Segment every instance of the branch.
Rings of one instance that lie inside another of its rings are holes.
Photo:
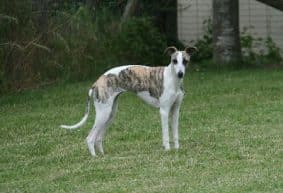
[[[257,0],[257,1],[265,4],[275,8],[281,11],[283,11],[283,0]]]

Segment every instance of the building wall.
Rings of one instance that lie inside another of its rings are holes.
[[[269,36],[273,39],[283,52],[283,12],[254,0],[239,0],[240,29],[243,31],[244,27],[248,27],[248,33],[249,33],[256,37],[260,37],[265,38]],[[212,0],[178,0],[178,5],[177,3],[178,11],[177,19],[178,23],[178,36],[181,41],[186,44],[190,44],[197,39],[202,37],[203,33],[203,21],[209,19],[207,18],[212,18]]]

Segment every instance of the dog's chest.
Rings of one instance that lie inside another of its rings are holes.
[[[174,89],[170,90],[165,90],[165,91],[161,97],[160,98],[160,103],[167,104],[167,105],[171,105],[175,102],[178,97],[178,96],[183,94],[181,90],[180,89],[176,90],[172,90]]]
[[[177,82],[172,79],[165,79],[164,87],[164,91],[161,96],[160,99],[160,103],[166,105],[172,105],[176,101],[178,97],[182,95],[183,96],[184,94],[182,86],[182,82]]]

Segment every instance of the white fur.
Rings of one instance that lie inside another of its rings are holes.
[[[81,121],[76,124],[71,126],[65,125],[61,125],[61,128],[70,129],[75,129],[81,127],[87,120],[89,114],[90,106],[90,100],[88,100],[87,109],[87,110],[84,116],[81,120]],[[90,89],[88,94],[89,98],[91,98],[93,93],[93,89]]]
[[[161,118],[162,130],[162,135],[163,145],[166,151],[170,149],[169,136],[169,127],[168,123],[170,113],[172,116],[172,132],[173,136],[174,146],[177,150],[179,147],[179,142],[178,125],[180,105],[181,105],[183,98],[183,91],[181,90],[181,86],[183,79],[177,77],[178,72],[182,72],[185,73],[185,67],[183,64],[183,59],[182,52],[177,51],[177,59],[178,63],[174,64],[170,63],[164,70],[163,87],[163,92],[158,100],[150,95],[149,92],[145,91],[137,93],[139,97],[152,106],[159,108]],[[107,100],[107,103],[105,103],[94,101],[95,105],[96,113],[95,123],[92,128],[86,140],[89,150],[92,156],[96,156],[94,145],[96,145],[99,150],[102,154],[104,153],[102,145],[103,138],[107,127],[111,122],[117,110],[117,96],[121,93],[117,92]],[[77,128],[84,124],[86,122],[89,112],[89,102],[86,114],[80,122],[72,126],[61,125],[61,127],[70,129]],[[114,74],[118,75],[121,71],[133,65],[128,66],[122,66],[111,69],[103,75]],[[89,93],[89,97],[93,97],[93,89],[90,89]]]
[[[140,66],[142,65],[125,65],[123,66],[115,67],[105,72],[104,75],[112,74],[117,75],[123,70],[127,69],[127,68],[136,66]],[[143,67],[149,68],[147,66],[141,66]]]
[[[177,54],[177,59],[178,63],[175,65],[174,66],[176,73],[181,72],[184,74],[185,74],[185,66],[183,64],[183,59],[182,52],[178,51]]]
[[[104,75],[112,74],[117,75],[123,70],[131,66],[132,65],[125,65],[127,66],[123,66],[115,67],[105,72]]]
[[[61,125],[61,128],[70,129],[75,129],[81,127],[84,123],[85,125],[85,123],[87,120],[89,114],[88,113],[84,115],[84,116],[79,123],[76,124],[71,126],[65,125]]]
[[[183,97],[183,92],[180,87],[182,83],[182,79],[177,78],[176,73],[177,73],[175,68],[174,68],[173,64],[170,63],[165,69],[164,74],[164,84],[163,82],[164,90],[159,100],[160,102],[160,111],[162,127],[162,133],[163,145],[166,151],[170,149],[169,136],[169,128],[168,124],[169,120],[168,120],[170,112],[172,112],[173,120],[173,129],[174,147],[178,149],[179,148],[178,135],[178,127],[179,111],[180,107]]]

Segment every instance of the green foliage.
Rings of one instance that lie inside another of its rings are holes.
[[[203,29],[204,33],[202,37],[195,42],[195,46],[199,49],[198,50],[197,54],[193,55],[192,59],[197,62],[205,61],[207,60],[211,60],[212,56],[213,56],[212,35],[212,22],[210,18],[203,21]]]
[[[268,60],[273,63],[279,63],[283,61],[283,59],[280,53],[281,53],[281,50],[280,49],[272,39],[273,38],[269,37],[264,41],[266,42],[264,42],[267,49],[267,51],[266,55],[265,55]]]
[[[69,14],[65,12],[58,13],[58,15],[55,19],[54,28],[55,30],[52,31],[52,38],[50,42],[52,49],[55,54],[49,61],[49,66],[53,66],[56,67],[52,69],[51,74],[58,73],[59,78],[63,77],[68,79],[77,80],[82,80],[90,77],[92,73],[96,70],[96,64],[94,61],[94,47],[96,46],[97,38],[95,32],[95,23],[92,22],[92,18],[87,8],[80,6],[74,14]]]
[[[98,74],[113,66],[127,64],[139,64],[164,65],[164,59],[163,50],[166,46],[166,39],[157,29],[154,25],[151,18],[133,18],[120,25],[121,11],[114,11],[120,4],[113,1],[105,1],[101,3],[99,8],[94,12],[83,4],[82,1],[75,0],[72,4],[65,0],[55,1],[57,2],[49,1],[48,7],[49,7],[47,18],[45,18],[46,24],[43,31],[38,23],[38,18],[42,16],[40,11],[33,11],[33,0],[24,0],[19,2],[15,1],[3,1],[4,6],[0,6],[1,19],[0,26],[0,92],[4,92],[7,90],[21,89],[33,87],[43,82],[51,82],[61,80],[70,80],[75,81],[79,80],[92,79]]]
[[[241,40],[240,38],[242,48],[243,62],[244,66],[250,67],[253,66],[266,66],[270,65],[275,64],[277,65],[281,63],[283,59],[281,55],[281,51],[279,47],[274,42],[271,37],[266,37],[268,38],[264,39],[260,37],[255,37],[248,32],[248,28],[244,28],[242,32],[241,33]]]
[[[160,33],[158,31],[154,26],[150,18],[134,18],[129,20],[120,27],[122,27],[121,31],[118,35],[114,44],[116,47],[114,49],[121,63],[140,64],[161,65],[165,65],[166,61],[163,53],[166,46],[166,40],[164,36]]]

